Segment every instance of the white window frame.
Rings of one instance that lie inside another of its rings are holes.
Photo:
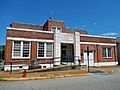
[[[59,28],[60,32],[62,32],[62,27],[61,26],[53,26],[51,27],[51,31],[54,32],[57,30],[58,30],[59,27],[60,29]],[[54,29],[52,29],[54,27],[56,28]]]
[[[102,48],[102,57],[105,58],[112,58],[112,48]],[[111,57],[108,57],[108,49],[111,49]],[[105,49],[106,57],[103,57],[103,49]]]
[[[37,58],[44,58],[45,56],[45,43],[43,42],[38,42],[37,45]],[[39,47],[39,43],[43,43],[44,49],[44,57],[39,57],[38,54]]]
[[[46,47],[45,51],[46,50],[45,56],[46,55],[47,58],[51,58],[47,56],[47,45],[48,43],[46,43],[45,47],[46,45],[45,49]],[[53,43],[50,43],[52,45],[51,49],[52,47],[52,50],[51,55],[52,53],[51,57],[53,57],[53,47]]]
[[[52,43],[50,42],[40,42],[43,43],[44,43],[44,57],[39,57],[38,54],[38,50],[40,41],[39,43],[38,41],[37,46],[37,58],[40,59],[53,58],[53,42],[52,45],[52,56],[51,57],[47,57],[46,55],[47,43]]]
[[[56,29],[56,27],[57,26],[53,26],[51,27],[51,31],[55,33]],[[52,29],[54,27],[55,29]]]
[[[12,59],[30,59],[31,52],[30,54],[31,50],[31,42],[30,41],[26,41],[24,42],[29,42],[29,57],[23,57],[23,42],[25,41],[20,41],[22,43],[20,45],[21,49],[20,54],[21,52],[20,56],[16,57],[17,56],[13,56],[14,54],[14,41],[12,41],[12,55]],[[18,41],[20,40],[16,40]]]

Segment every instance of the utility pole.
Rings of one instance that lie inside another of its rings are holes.
[[[90,72],[89,67],[89,47],[87,45],[87,53],[88,65],[88,74]]]

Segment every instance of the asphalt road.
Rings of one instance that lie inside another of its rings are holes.
[[[90,76],[73,77],[60,78],[54,79],[37,80],[23,81],[0,81],[0,90],[120,90],[120,75],[95,75],[97,76],[93,75],[88,75]]]

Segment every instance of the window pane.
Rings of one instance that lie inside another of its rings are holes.
[[[38,57],[44,57],[44,43],[38,43]]]
[[[21,42],[19,41],[14,41],[13,52],[13,56],[16,57],[20,57],[21,55]]]
[[[53,53],[52,55],[53,51],[53,44],[51,43],[46,43],[46,57],[52,57]]]
[[[106,54],[106,48],[102,48],[102,57],[107,57]]]
[[[108,48],[108,57],[112,57],[112,49],[110,48]]]
[[[52,30],[56,30],[56,27],[52,26]]]
[[[57,29],[60,33],[62,31],[62,27],[57,27]]]
[[[29,57],[30,46],[30,42],[28,42],[24,41],[23,44],[23,57]]]
[[[63,28],[61,27],[57,27],[57,30],[61,30]]]

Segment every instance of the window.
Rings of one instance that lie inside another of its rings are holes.
[[[39,43],[38,46],[38,57],[44,57],[44,43]]]
[[[61,27],[57,27],[57,30],[62,30],[62,28]]]
[[[14,58],[29,58],[30,56],[30,42],[24,41],[13,41],[13,45],[12,56]]]
[[[30,45],[29,47],[30,43],[28,42],[23,42],[23,57],[29,57],[29,53],[30,49],[29,51],[30,47],[29,49]]]
[[[52,26],[51,29],[51,31],[55,32],[56,30],[60,32],[62,31],[62,27],[58,26],[59,27],[55,26]]]
[[[103,58],[111,58],[112,56],[112,49],[110,48],[102,48],[102,54]]]
[[[52,26],[51,31],[54,32],[56,31],[56,27],[54,26]]]
[[[38,57],[49,58],[47,57],[52,57],[53,55],[53,43],[47,43],[39,42],[38,45]]]
[[[112,49],[110,48],[108,48],[108,57],[112,57]]]
[[[52,26],[52,30],[56,30],[56,27],[54,26]]]
[[[52,57],[52,54],[53,50],[52,52],[53,48],[53,44],[51,43],[46,43],[46,57]]]
[[[13,52],[13,56],[16,57],[20,57],[21,55],[21,42],[19,41],[14,41]]]

